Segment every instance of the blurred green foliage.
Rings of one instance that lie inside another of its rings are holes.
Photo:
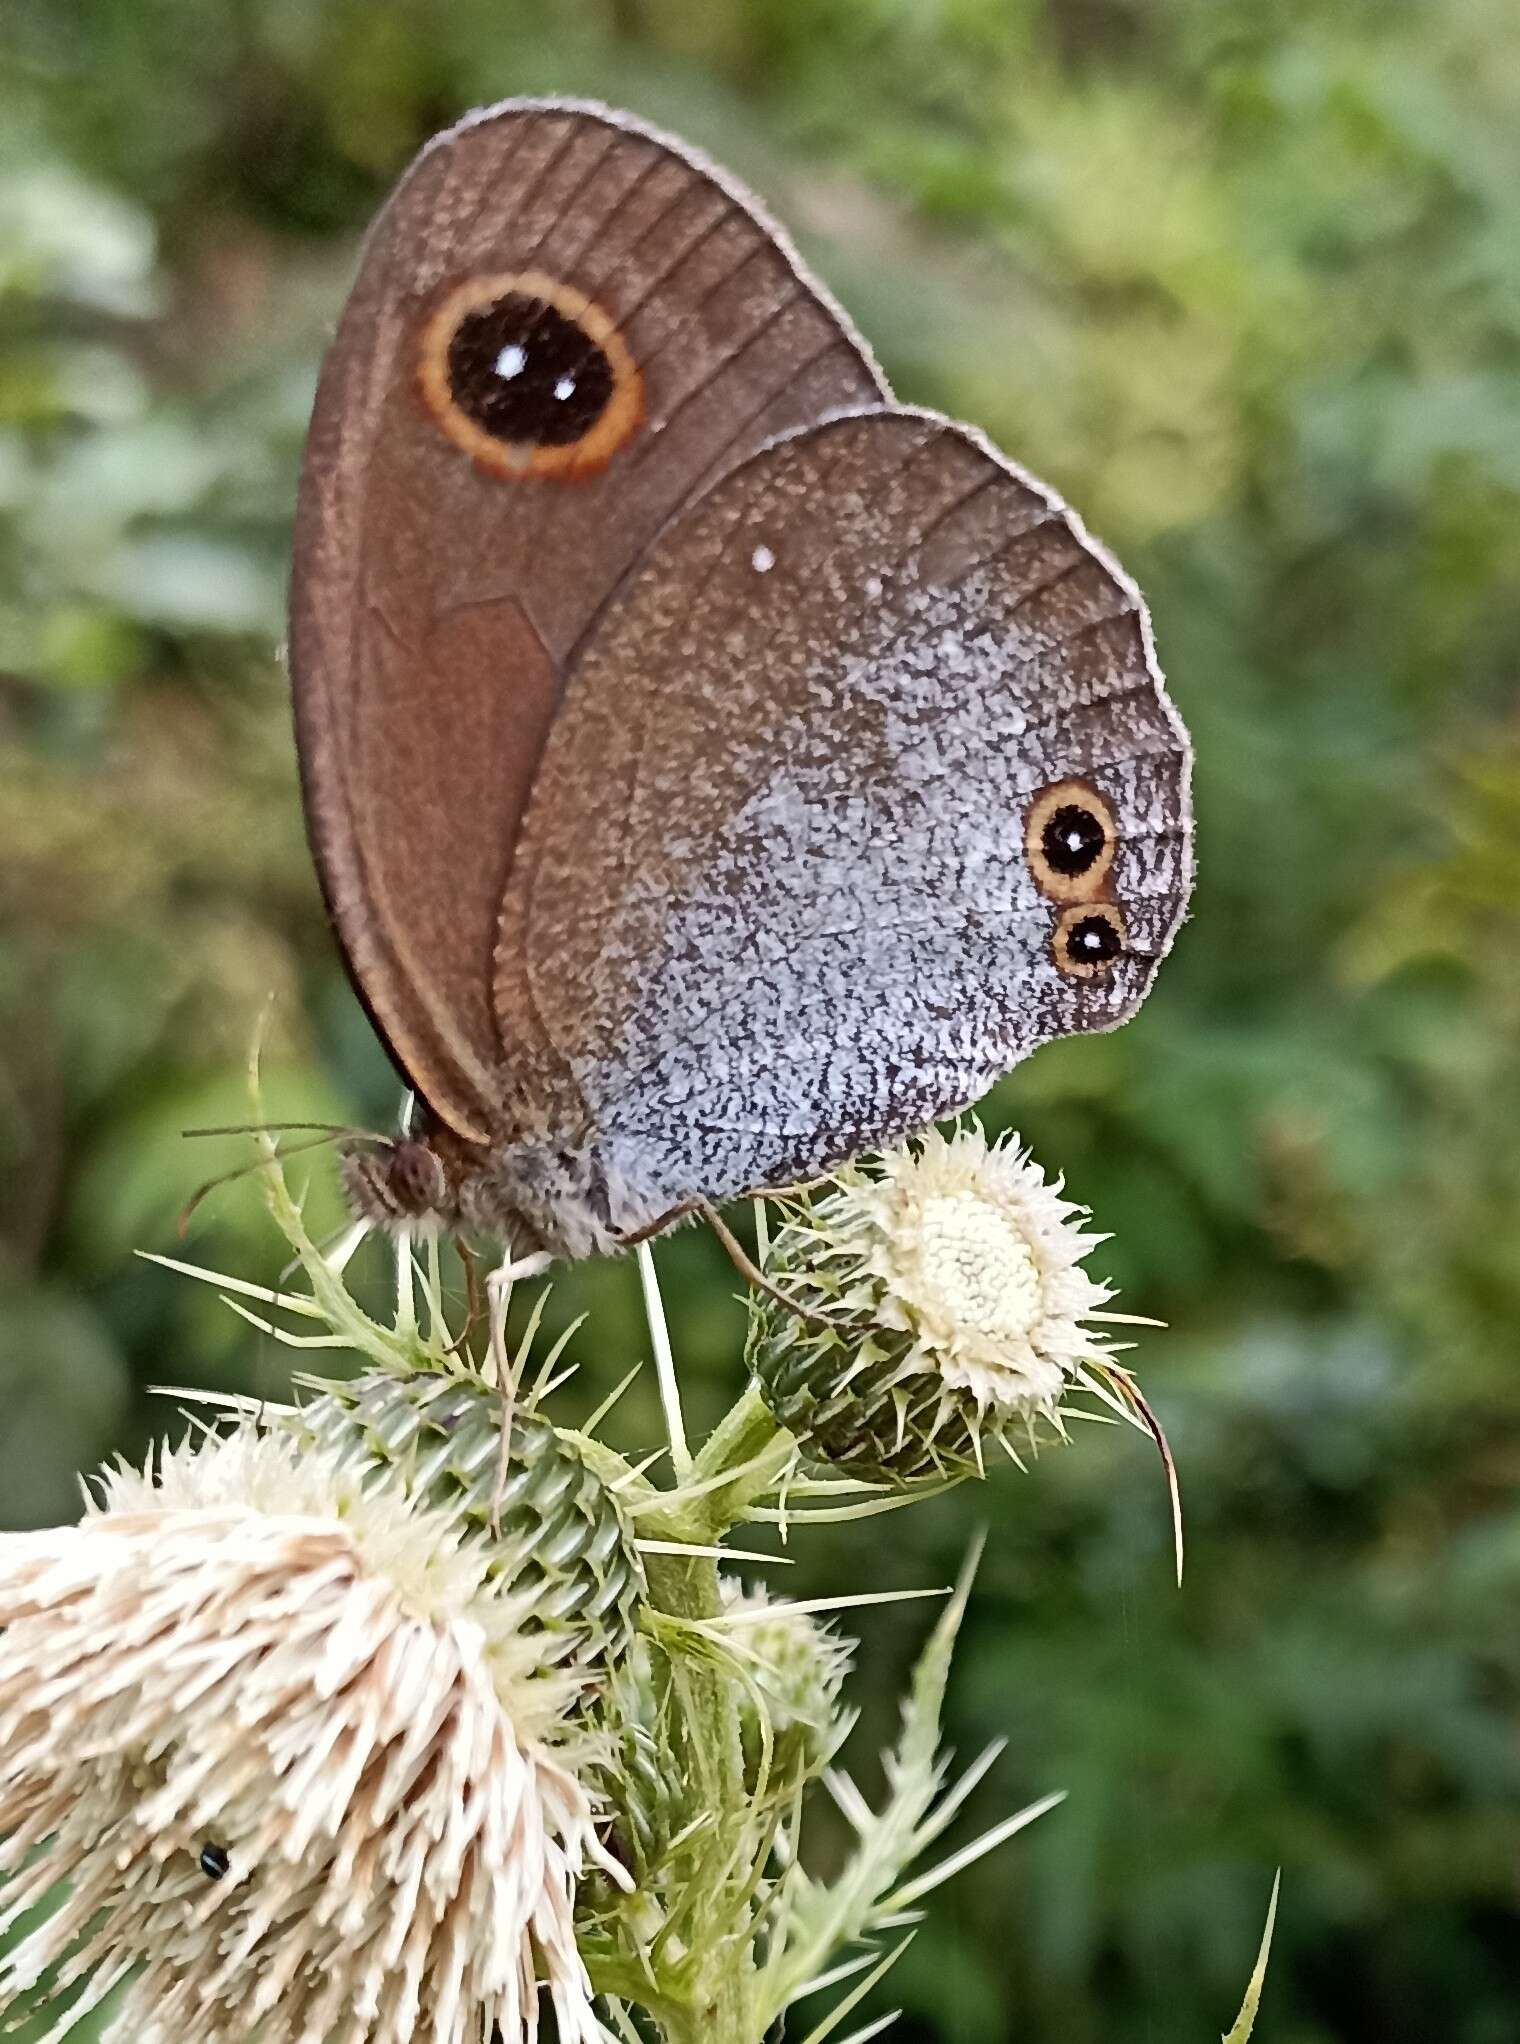
[[[0,86],[0,883],[7,937],[0,972],[0,1521],[24,1525],[73,1511],[74,1471],[171,1417],[151,1383],[280,1388],[289,1358],[132,1249],[175,1250],[175,1212],[239,1148],[178,1133],[242,1114],[240,1059],[272,991],[271,1112],[391,1115],[395,1088],[339,973],[302,842],[278,648],[290,503],[315,365],[369,212],[422,137],[469,105],[524,89],[600,93],[676,127],[756,182],[877,342],[902,395],[968,415],[1071,497],[1142,581],[1198,752],[1201,879],[1195,915],[1142,1018],[1119,1035],[1051,1048],[1014,1076],[992,1104],[1095,1211],[1129,1305],[1166,1316],[1138,1357],[1179,1456],[1190,1517],[1189,1583],[1174,1591],[1159,1477],[1133,1438],[1110,1433],[890,1522],[893,1580],[944,1581],[974,1522],[992,1529],[953,1699],[961,1745],[1007,1732],[1000,1796],[1069,1789],[1063,1808],[949,1891],[897,1977],[906,2034],[957,2044],[1149,2044],[1217,2035],[1236,2008],[1276,1862],[1285,1892],[1260,2034],[1278,2044],[1513,2044],[1520,2026],[1520,76],[1514,0],[64,0],[60,0],[8,11]],[[709,1417],[735,1388],[740,1317],[722,1256],[696,1233],[661,1252],[693,1410]],[[557,1284],[550,1318],[593,1310],[578,1341],[588,1401],[645,1346],[631,1270],[602,1265]],[[271,1278],[279,1257],[246,1184],[200,1207],[187,1254]],[[916,1622],[911,1606],[865,1628],[862,1742],[883,1733]],[[788,1590],[881,1578],[872,1527],[845,1527],[800,1554]],[[338,1211],[320,1154],[312,1199]]]

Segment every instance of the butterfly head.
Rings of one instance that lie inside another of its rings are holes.
[[[388,1231],[430,1224],[449,1230],[476,1231],[511,1244],[515,1251],[545,1250],[555,1257],[614,1253],[647,1227],[659,1211],[609,1164],[596,1140],[554,1145],[526,1136],[506,1137],[489,1145],[468,1144],[441,1125],[430,1124],[413,1134],[380,1146],[372,1142],[349,1149],[342,1161],[343,1185],[354,1215]]]
[[[451,1223],[458,1215],[457,1183],[453,1181],[446,1160],[428,1136],[408,1137],[381,1147],[369,1144],[349,1150],[342,1159],[343,1185],[354,1213],[378,1226],[392,1228],[432,1219]]]

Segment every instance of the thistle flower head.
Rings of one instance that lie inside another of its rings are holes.
[[[109,1475],[79,1527],[0,1539],[0,1931],[66,1881],[68,1895],[0,1960],[0,2006],[52,1969],[60,2036],[122,1980],[131,1983],[105,2038],[153,2044],[192,2035],[216,2044],[399,2044],[423,2033],[440,2044],[483,2044],[495,2023],[508,2042],[535,2032],[539,1982],[548,1985],[562,2035],[588,2041],[599,2034],[571,1926],[576,1876],[599,1852],[573,1728],[577,1677],[545,1661],[512,1574],[438,1509],[394,1487],[365,1486],[321,1455],[245,1426]]]
[[[933,1131],[875,1161],[837,1174],[827,1194],[797,1209],[777,1237],[767,1271],[812,1318],[806,1323],[771,1299],[758,1301],[750,1357],[772,1410],[816,1459],[904,1483],[980,1467],[983,1434],[1005,1441],[1015,1427],[1032,1443],[1036,1421],[1057,1422],[1062,1398],[1108,1356],[1105,1342],[1088,1324],[1112,1296],[1081,1264],[1103,1238],[1084,1231],[1085,1210],[1064,1198],[1012,1138],[989,1144],[979,1126],[970,1121],[947,1137]]]
[[[1084,1209],[1067,1200],[1014,1141],[988,1144],[979,1126],[969,1123],[947,1138],[932,1130],[918,1142],[882,1157],[877,1178],[844,1195],[841,1219],[861,1244],[864,1271],[878,1282],[881,1324],[913,1335],[915,1359],[937,1370],[948,1385],[968,1392],[980,1405],[1004,1411],[1051,1410],[1078,1366],[1094,1353],[1094,1335],[1080,1323],[1111,1297],[1080,1265],[1103,1238],[1083,1232]]]

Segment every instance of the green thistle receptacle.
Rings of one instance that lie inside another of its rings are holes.
[[[325,1382],[285,1420],[303,1439],[321,1448],[344,1467],[398,1478],[405,1492],[455,1512],[478,1536],[499,1537],[503,1555],[512,1555],[515,1580],[530,1602],[533,1623],[572,1636],[571,1657],[586,1665],[615,1665],[625,1657],[633,1638],[643,1573],[630,1532],[615,1497],[566,1438],[536,1411],[519,1409],[513,1414],[506,1479],[497,1498],[503,1404],[494,1387],[463,1373],[422,1370],[401,1374],[376,1369],[350,1380]]]
[[[854,1336],[802,1329],[787,1309],[761,1296],[752,1314],[748,1360],[774,1417],[797,1437],[808,1462],[898,1488],[978,1472],[975,1413],[967,1414],[932,1373],[911,1366],[912,1337],[873,1331]],[[824,1305],[828,1293],[813,1282],[792,1285],[790,1294],[812,1311]],[[774,1259],[767,1269],[780,1279],[788,1275],[785,1263]]]

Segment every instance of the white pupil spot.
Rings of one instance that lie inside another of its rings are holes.
[[[563,401],[567,400],[574,394],[576,387],[576,378],[572,375],[567,374],[561,376],[554,385],[553,396],[558,400]]]
[[[521,374],[526,365],[526,351],[520,344],[512,343],[502,348],[496,360],[495,373],[504,380],[511,380]]]
[[[1084,839],[1082,833],[1072,829],[1068,834],[1066,842],[1069,850],[1074,853],[1078,853],[1084,849]]]
[[[1086,949],[1095,950],[1100,949],[1103,941],[1097,930],[1090,929],[1083,932],[1081,941]]]
[[[769,547],[762,544],[754,549],[751,559],[754,570],[760,573],[767,573],[775,565],[775,554]]]

